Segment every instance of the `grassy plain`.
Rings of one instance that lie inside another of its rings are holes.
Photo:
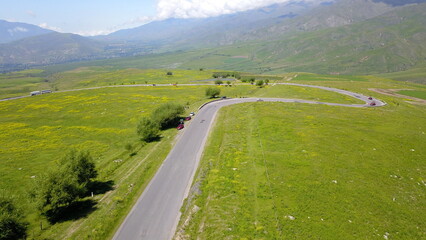
[[[198,175],[200,195],[194,199],[186,212],[199,208],[184,228],[188,239],[369,239],[382,238],[386,235],[396,239],[424,239],[426,198],[425,182],[426,166],[424,161],[426,154],[425,107],[412,106],[401,101],[401,105],[394,105],[378,109],[358,109],[335,107],[272,103],[250,104],[227,107],[221,111],[205,152]]]
[[[144,145],[139,142],[135,133],[136,122],[143,116],[149,115],[159,104],[171,101],[188,105],[188,112],[195,111],[203,103],[209,100],[204,97],[205,86],[133,87],[118,87],[54,93],[8,101],[0,102],[0,193],[13,197],[24,211],[30,224],[29,238],[42,239],[107,239],[111,236],[170,150],[177,131],[173,129],[165,130],[161,141]],[[52,225],[37,215],[33,201],[28,198],[28,191],[34,187],[34,181],[55,165],[70,148],[90,150],[95,160],[100,173],[99,181],[112,183],[114,191],[96,193],[94,199],[99,202],[92,206],[83,207],[78,210],[79,216],[71,215],[62,221]],[[316,89],[277,85],[260,88],[250,85],[239,85],[231,87],[220,86],[223,95],[230,97],[244,97],[253,96],[297,98],[346,103],[352,103],[357,101],[337,94]],[[131,151],[125,147],[129,144],[134,147]],[[43,225],[43,230],[40,230],[40,221]],[[130,156],[133,151],[136,155]]]
[[[126,68],[120,68],[105,66],[93,66],[91,67],[81,67],[67,71],[59,72],[52,72],[36,69],[10,73],[0,74],[0,99],[9,97],[29,95],[31,91],[50,89],[54,91],[104,86],[119,85],[142,84],[163,84],[190,83],[199,80],[212,79],[213,70],[207,70],[203,71],[195,70],[186,70],[176,69],[170,70]],[[166,75],[169,71],[173,73],[172,75]]]
[[[362,81],[346,81],[324,80],[316,84],[347,89],[374,96],[387,102],[386,107],[359,109],[314,105],[270,103],[255,103],[226,107],[221,110],[209,140],[189,198],[183,208],[183,217],[180,222],[178,236],[187,239],[405,239],[425,239],[426,205],[426,133],[426,106],[407,103],[400,99],[371,92],[368,88],[402,88],[408,86],[420,90],[424,86],[397,82],[371,76]],[[301,78],[294,80],[305,83],[315,83],[313,79],[299,74]],[[317,76],[324,79],[329,76]]]
[[[426,91],[407,90],[401,90],[403,91],[399,91],[396,93],[401,94],[409,96],[418,98],[426,100]]]

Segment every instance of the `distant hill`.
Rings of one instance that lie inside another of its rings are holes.
[[[268,40],[278,39],[283,36],[297,32],[312,31],[351,24],[369,19],[378,16],[394,9],[392,5],[366,0],[340,0],[336,1],[311,1],[307,2],[293,1],[238,13],[203,19],[169,19],[150,23],[136,28],[122,30],[96,39],[110,41],[138,42],[156,47],[158,51],[163,52],[172,50],[189,49],[229,45],[245,41]]]
[[[321,1],[292,1],[237,13],[202,19],[170,19],[154,22],[132,29],[121,30],[106,36],[98,36],[90,39],[70,34],[46,34],[0,45],[0,70],[6,71],[38,65],[46,65],[74,61],[124,57],[130,58],[114,61],[101,61],[110,64],[128,64],[133,67],[194,68],[200,67],[246,71],[260,73],[278,73],[292,71],[339,74],[356,74],[381,73],[406,70],[426,62],[425,44],[426,40],[426,5],[425,0],[323,0]]]
[[[160,48],[164,48],[176,50],[176,48],[189,48],[228,44],[233,43],[237,39],[241,32],[245,32],[267,26],[271,26],[286,19],[290,19],[302,14],[319,5],[320,3],[292,1],[293,2],[282,4],[275,4],[270,6],[238,13],[224,15],[216,17],[206,18],[178,19],[169,19],[152,22],[136,28],[117,31],[106,36],[100,36],[95,39],[109,41],[139,42],[145,44],[160,45]]]
[[[29,37],[41,35],[54,32],[51,30],[46,29],[33,25],[24,23],[14,22],[9,22],[4,20],[0,20],[0,43],[6,43],[18,40]]]
[[[426,1],[426,0],[372,0],[375,2],[382,2],[390,5],[397,6],[402,6],[410,4],[419,3],[425,3]]]
[[[98,42],[75,34],[67,34],[54,32],[38,36],[23,39],[13,42],[4,44],[0,44],[0,65],[4,68],[12,68],[19,69],[26,66],[33,66],[54,64],[72,61],[95,59],[98,55],[103,54],[104,44]]]

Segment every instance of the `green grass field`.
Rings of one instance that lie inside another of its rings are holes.
[[[401,90],[403,91],[399,91],[396,93],[409,96],[418,98],[426,100],[426,91],[422,91],[408,90]]]
[[[214,71],[210,70],[201,71],[197,70],[187,70],[175,69],[169,70],[125,68],[120,68],[105,66],[95,66],[91,67],[81,67],[67,71],[52,73],[42,70],[29,70],[4,74],[0,74],[0,99],[10,97],[29,95],[31,91],[50,89],[54,91],[104,86],[139,84],[159,84],[192,83],[193,81],[211,79]],[[172,75],[166,75],[169,71],[173,73]]]
[[[15,100],[0,102],[0,162],[0,193],[15,199],[18,206],[22,208],[30,224],[28,233],[30,239],[108,239],[114,232],[169,151],[177,131],[173,128],[163,132],[162,141],[143,145],[139,142],[135,133],[136,124],[141,117],[149,115],[154,108],[165,102],[179,102],[188,106],[187,112],[194,111],[203,103],[209,100],[204,97],[205,86],[171,86],[167,87],[115,87],[48,94]],[[33,201],[29,199],[28,192],[34,187],[33,183],[48,169],[52,168],[70,148],[90,150],[95,160],[100,173],[99,180],[105,182],[112,181],[115,190],[95,195],[94,199],[99,202],[95,205],[81,210],[81,216],[70,218],[58,223],[51,225],[37,214]],[[356,103],[358,100],[322,90],[291,86],[268,86],[261,88],[250,85],[240,85],[231,87],[220,86],[223,95],[230,97],[275,97],[309,99],[342,103]],[[127,143],[135,147],[133,151],[126,150]],[[137,152],[135,156],[130,157],[131,152]],[[44,226],[40,231],[40,220]]]
[[[382,74],[378,75],[379,76],[400,81],[409,81],[424,84],[426,84],[426,66],[418,66],[420,67],[416,67],[409,70],[398,72]]]
[[[426,154],[425,116],[426,110],[425,106],[414,106],[401,102],[381,108],[369,109],[357,109],[337,107],[271,103],[259,103],[230,106],[221,110],[204,155],[194,186],[200,194],[183,208],[185,213],[180,225],[188,239],[382,239],[386,234],[391,239],[424,239],[426,195],[425,182],[426,166],[424,161]],[[188,225],[182,225],[189,213],[193,212]]]

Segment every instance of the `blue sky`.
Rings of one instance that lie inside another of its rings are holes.
[[[21,22],[28,23],[61,32],[74,33],[85,35],[94,35],[107,34],[122,29],[136,27],[147,23],[154,20],[160,20],[173,17],[178,18],[198,18],[214,16],[242,11],[281,2],[286,2],[290,0],[0,0],[0,19],[15,22]],[[325,0],[302,0],[305,1],[327,1]],[[303,1],[301,0],[291,0],[293,1]]]
[[[30,23],[62,32],[69,32],[90,35],[109,32],[124,28],[135,27],[143,24],[156,15],[156,0],[0,0],[0,18],[9,21]]]

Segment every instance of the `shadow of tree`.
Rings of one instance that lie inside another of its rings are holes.
[[[166,130],[172,128],[176,128],[179,124],[181,119],[185,119],[185,117],[180,116],[178,117],[177,117],[173,119],[168,122],[163,126],[161,126],[160,130]]]
[[[67,221],[72,220],[77,220],[87,216],[98,208],[96,206],[97,202],[95,200],[89,199],[85,199],[87,200],[83,200],[75,202],[67,206],[61,207],[57,209],[47,211],[45,215],[48,221],[53,224]]]
[[[88,189],[88,193],[87,191],[88,196],[90,196],[92,192],[96,195],[99,194],[103,194],[114,189],[114,181],[112,180],[108,180],[110,181],[94,181],[89,184]]]

